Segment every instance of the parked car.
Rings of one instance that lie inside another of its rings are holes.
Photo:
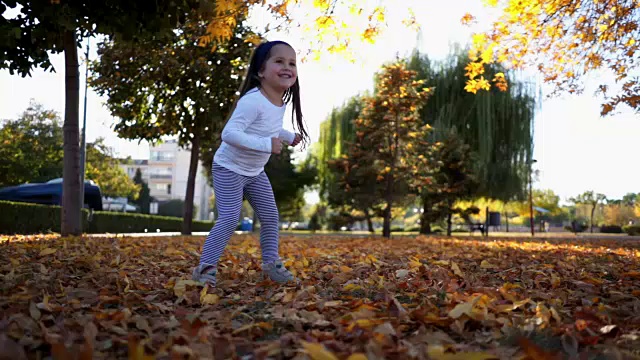
[[[45,183],[33,183],[7,187],[0,189],[0,200],[41,204],[46,205],[56,205],[60,206],[62,201],[62,179],[54,179]],[[84,188],[84,200],[85,206],[96,211],[102,211],[103,208],[100,188],[93,181],[85,181]]]

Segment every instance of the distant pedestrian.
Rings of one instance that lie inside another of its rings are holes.
[[[271,41],[259,45],[253,53],[248,71],[240,92],[240,96],[230,117],[221,134],[222,142],[213,159],[212,170],[216,206],[220,215],[206,239],[199,264],[193,271],[192,279],[216,286],[218,262],[237,226],[244,195],[255,211],[261,224],[260,241],[262,256],[262,269],[265,276],[279,283],[283,283],[294,280],[294,276],[284,267],[279,255],[279,216],[270,182],[263,169],[271,155],[280,153],[283,141],[292,146],[308,142],[308,134],[304,127],[301,110],[300,91],[296,65],[296,53],[290,45],[281,41]],[[283,129],[283,118],[288,102],[293,104],[292,120],[299,133],[293,133]]]

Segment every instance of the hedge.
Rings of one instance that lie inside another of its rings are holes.
[[[600,227],[600,232],[603,233],[610,233],[619,234],[624,233],[623,229],[621,226],[615,225],[604,225]]]
[[[631,236],[640,236],[640,224],[634,224],[636,225],[632,225],[626,226],[623,228],[626,233]]]
[[[94,212],[90,215],[88,210],[83,209],[83,229],[85,233],[118,233],[153,232],[176,232],[182,229],[182,218],[130,213],[125,213],[101,211]],[[61,207],[17,202],[0,201],[0,234],[32,234],[52,232],[60,232],[60,217]],[[192,230],[198,232],[211,230],[212,222],[193,220]]]

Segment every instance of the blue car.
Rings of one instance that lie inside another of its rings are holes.
[[[60,206],[62,201],[62,179],[55,179],[44,183],[34,183],[8,187],[0,189],[0,200],[41,204],[46,205],[56,205]],[[103,211],[102,198],[100,189],[96,184],[91,181],[85,181],[84,188],[85,188],[84,201],[85,207],[98,211]]]

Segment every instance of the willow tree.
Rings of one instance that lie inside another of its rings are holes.
[[[476,195],[505,200],[523,197],[533,150],[533,124],[537,103],[537,98],[533,84],[516,80],[514,74],[497,65],[487,65],[485,75],[493,80],[496,86],[486,92],[470,93],[466,88],[466,67],[468,62],[467,51],[458,49],[442,62],[435,62],[417,52],[412,57],[409,63],[411,67],[424,77],[427,86],[434,88],[434,92],[420,112],[424,121],[433,127],[432,137],[435,142],[445,138],[448,133],[455,131],[474,153],[475,163],[474,170],[479,186]]]
[[[354,122],[358,117],[362,108],[362,96],[352,96],[341,106],[333,109],[325,121],[320,124],[320,133],[318,142],[314,144],[313,155],[317,160],[318,177],[320,188],[320,195],[321,199],[326,200],[329,196],[331,185],[335,180],[334,173],[329,165],[330,160],[337,159],[346,154],[348,148],[348,144],[355,139],[355,133]]]

